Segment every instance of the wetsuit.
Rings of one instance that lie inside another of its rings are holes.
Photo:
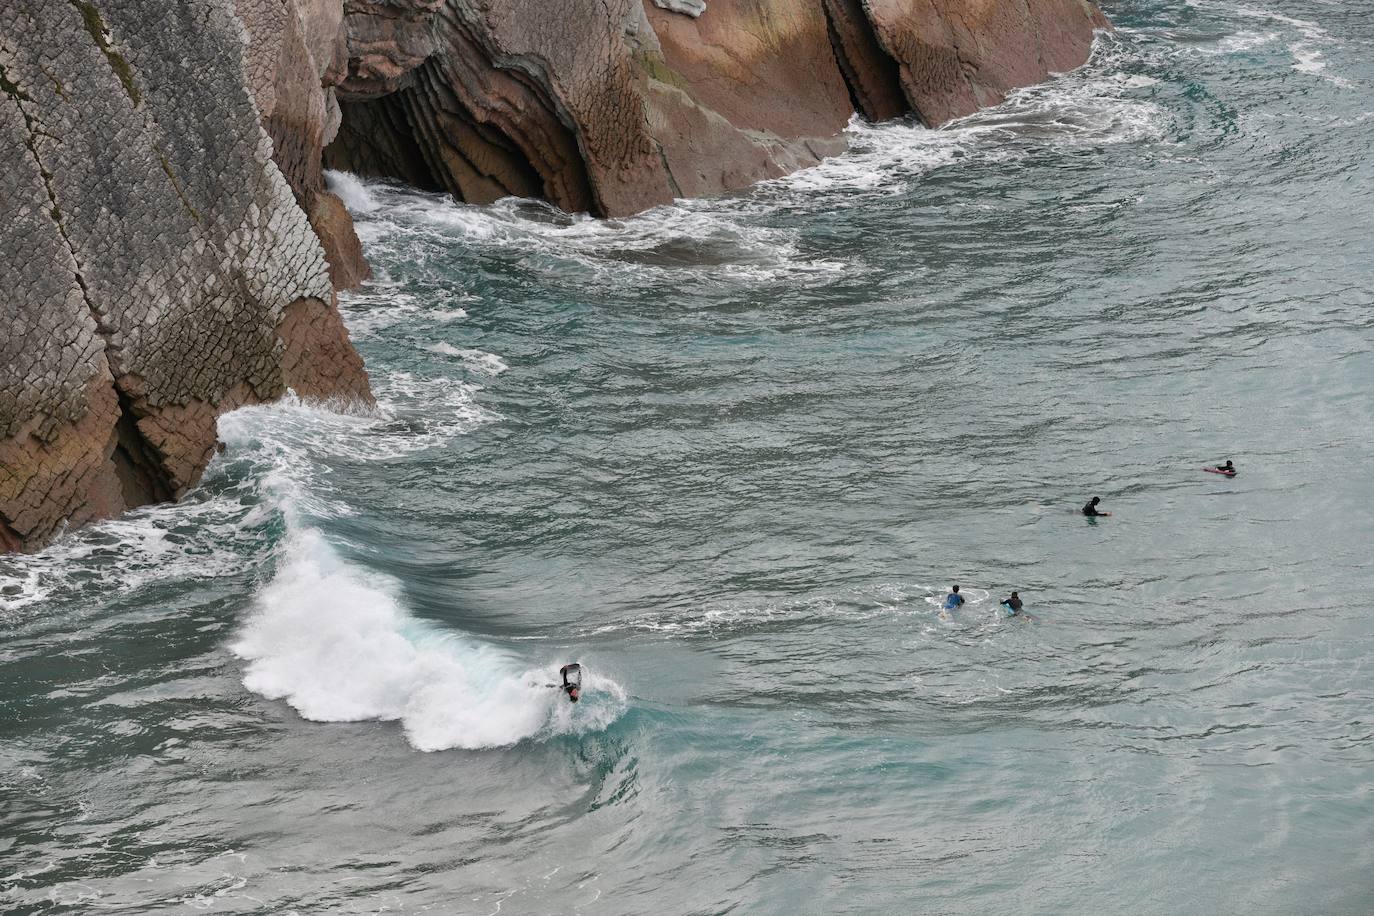
[[[1022,608],[1022,601],[1017,597],[1010,597],[1001,602],[1009,611],[1012,616],[1020,613]]]
[[[1085,504],[1081,511],[1083,515],[1092,517],[1101,515],[1092,501],[1088,502],[1090,503]]]
[[[949,610],[955,609],[964,603],[964,598],[960,595],[956,593],[951,593],[946,597],[944,604],[944,609]]]

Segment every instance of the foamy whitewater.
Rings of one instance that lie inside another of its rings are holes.
[[[286,400],[222,417],[223,452],[188,498],[74,532],[38,555],[0,558],[0,911],[17,914],[204,910],[231,913],[1269,914],[1374,912],[1374,682],[1369,545],[1373,539],[1374,239],[1374,8],[1370,1],[1142,0],[1107,7],[1116,25],[1087,66],[936,131],[907,122],[850,124],[850,154],[724,199],[683,201],[622,220],[596,220],[520,199],[482,207],[338,172],[327,177],[353,213],[377,278],[340,304],[377,396],[375,409]],[[584,698],[574,706],[552,685],[568,661],[584,665]],[[998,603],[1015,588],[1031,618],[1007,618]],[[1077,510],[1095,494],[1114,515],[1091,521]],[[1230,457],[1241,471],[1231,480],[1201,470]],[[941,609],[954,584],[968,603]]]
[[[372,462],[440,446],[446,439],[490,418],[470,405],[470,387],[449,388],[450,403],[431,401],[423,412],[450,414],[431,431],[415,429],[406,413],[417,408],[400,400],[414,391],[410,375],[380,386],[384,396],[377,409],[340,414],[289,399],[284,405],[243,409],[221,420],[221,438],[237,452],[253,453],[265,469],[261,476],[269,510],[280,517],[285,529],[272,579],[259,591],[253,609],[230,651],[246,662],[243,685],[267,698],[284,700],[304,718],[318,722],[399,721],[413,747],[426,751],[507,746],[525,740],[605,728],[625,709],[625,691],[611,679],[593,672],[586,678],[585,698],[574,708],[555,687],[561,659],[522,669],[516,654],[418,620],[406,610],[400,581],[345,561],[309,519],[345,515],[351,512],[336,489],[311,476],[313,455],[337,450]]]
[[[308,528],[293,532],[287,540],[281,569],[259,595],[256,609],[231,650],[247,661],[244,685],[267,698],[284,699],[305,718],[326,723],[372,719],[401,721],[410,744],[424,751],[507,746],[525,739],[604,728],[624,709],[625,692],[610,679],[593,675],[586,681],[586,698],[576,709],[555,689],[557,664],[522,671],[511,653],[433,628],[407,614],[400,603],[396,582],[363,573],[342,562],[319,533]]]

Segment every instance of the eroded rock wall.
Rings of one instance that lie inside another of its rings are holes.
[[[844,149],[842,129],[853,110],[878,120],[913,113],[932,126],[1001,100],[1009,90],[1082,64],[1103,17],[1087,0],[5,0],[0,3],[0,285],[0,550],[39,545],[66,527],[151,501],[175,498],[195,483],[214,449],[216,417],[226,409],[279,396],[289,386],[308,396],[370,399],[365,375],[334,307],[333,292],[359,283],[369,273],[346,208],[326,187],[322,164],[396,178],[480,204],[508,195],[544,198],[568,210],[623,216],[679,197],[717,194],[804,167]]]
[[[842,131],[852,111],[879,120],[913,113],[932,126],[1002,100],[1006,92],[1085,62],[1094,30],[1107,21],[1085,0],[346,0],[350,76],[339,86],[344,125],[325,157],[332,167],[401,180],[480,204],[508,195],[542,197],[564,208],[611,216],[631,213],[673,198],[721,193],[804,167],[844,150]]]
[[[335,138],[341,120],[334,87],[346,78],[349,55],[341,0],[235,0],[235,11],[248,32],[246,59],[248,82],[263,124],[273,142],[273,157],[322,243],[335,290],[354,288],[371,275],[346,207],[326,187],[322,170],[322,149]]]
[[[1094,4],[1081,0],[861,0],[880,48],[898,65],[901,90],[914,112],[927,124],[936,125],[1001,102],[1009,90],[1043,81],[1052,73],[1069,71],[1087,61],[1094,29],[1107,27],[1109,23]]]
[[[434,9],[427,23],[436,50],[405,74],[396,71],[415,57],[401,49],[424,47],[414,33],[427,24],[412,16],[406,40],[387,52],[370,38],[387,31],[377,26],[378,7],[370,4],[365,16],[349,12],[350,80],[340,87],[344,126],[326,156],[330,165],[368,175],[394,176],[421,187],[443,189],[476,204],[510,195],[542,197],[568,210],[611,216],[630,214],[678,197],[720,193],[792,171],[844,150],[841,132],[853,108],[831,49],[823,8],[810,0],[718,0],[697,17],[640,0],[503,0],[448,0]],[[379,96],[379,80],[360,76],[380,70],[397,90]],[[364,26],[367,57],[358,56],[355,37]]]
[[[277,163],[247,85],[243,26],[226,0],[10,0],[0,6],[0,243],[0,516],[0,547],[37,547],[65,528],[153,501],[175,498],[195,483],[215,449],[217,415],[234,407],[278,397],[290,386],[307,395],[370,400],[366,376],[337,315],[324,251]]]

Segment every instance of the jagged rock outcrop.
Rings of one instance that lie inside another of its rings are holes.
[[[0,7],[0,243],[6,255],[0,259],[0,547],[37,547],[65,528],[149,502],[175,498],[196,482],[215,448],[217,415],[236,406],[276,398],[289,386],[306,396],[370,399],[366,376],[339,318],[323,250],[277,163],[246,81],[243,26],[226,0],[182,0],[163,3],[108,0],[11,0]]]
[[[1000,101],[1008,90],[1080,65],[1087,58],[1093,30],[1107,21],[1085,0],[690,0],[348,0],[349,78],[339,87],[344,126],[325,156],[331,166],[368,175],[391,176],[427,189],[442,189],[479,204],[507,195],[542,197],[565,209],[620,216],[682,196],[718,194],[801,168],[845,149],[841,131],[853,110],[879,120],[913,113],[932,126]]]
[[[341,0],[236,0],[235,8],[248,33],[246,60],[248,80],[263,124],[273,142],[273,157],[322,243],[335,289],[353,289],[371,275],[346,208],[326,187],[322,169],[322,149],[335,138],[341,117],[333,87],[345,79],[349,57]]]

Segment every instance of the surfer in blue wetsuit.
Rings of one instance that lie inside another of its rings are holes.
[[[1008,616],[1016,616],[1022,612],[1022,602],[1018,595],[1018,591],[1012,591],[1009,597],[1000,602],[1006,610]]]
[[[944,610],[952,610],[962,605],[965,600],[959,593],[959,585],[953,585],[951,593],[945,599],[943,606]]]
[[[1081,511],[1084,516],[1093,517],[1109,517],[1112,513],[1099,511],[1097,507],[1101,500],[1099,496],[1095,496],[1086,504],[1085,504]]]

